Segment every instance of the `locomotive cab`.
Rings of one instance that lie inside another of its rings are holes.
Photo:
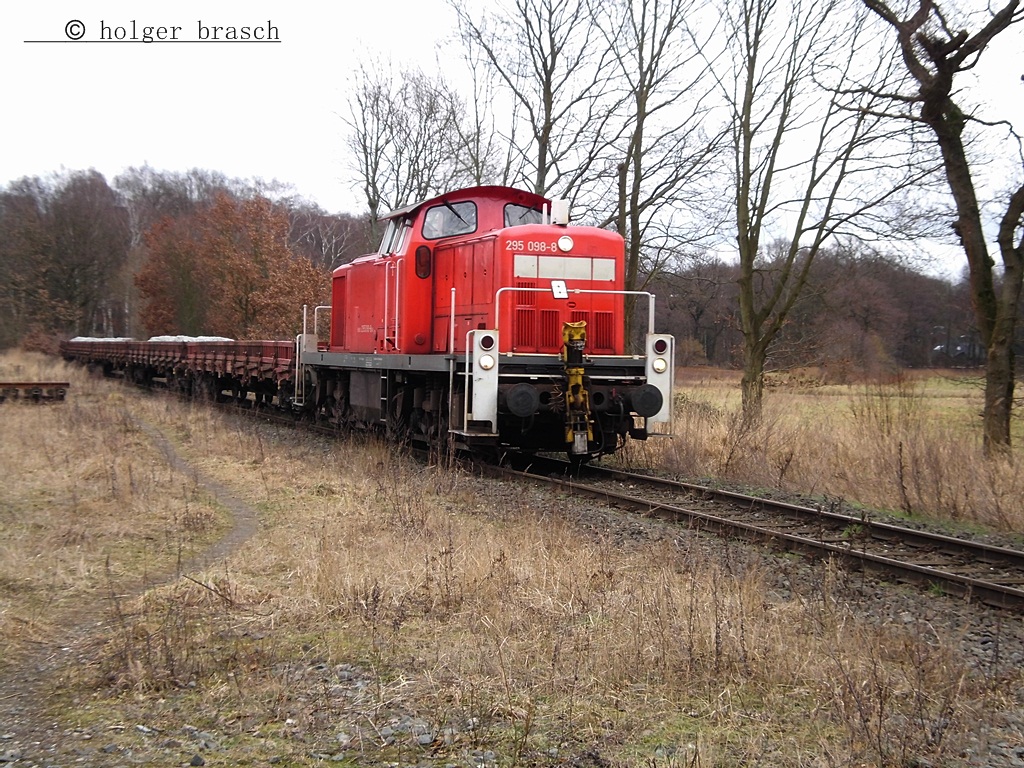
[[[418,440],[507,449],[562,451],[583,459],[614,452],[627,437],[647,438],[649,424],[671,424],[672,337],[653,333],[653,296],[646,294],[650,307],[647,340],[642,354],[627,353],[625,334],[624,246],[619,234],[594,227],[567,226],[567,215],[540,195],[503,187],[476,187],[446,194],[388,214],[380,249],[336,269],[333,276],[330,338],[325,346],[306,344],[299,355],[312,394],[307,405],[320,418],[338,423],[387,424]]]

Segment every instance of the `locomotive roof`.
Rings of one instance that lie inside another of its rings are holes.
[[[503,186],[484,186],[470,187],[453,191],[410,205],[394,210],[381,217],[382,221],[414,213],[419,209],[434,203],[486,198],[512,203],[526,207],[539,209],[546,205],[550,206],[550,200],[540,195],[524,190]]]

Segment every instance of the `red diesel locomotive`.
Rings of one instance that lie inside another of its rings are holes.
[[[162,377],[175,387],[275,403],[337,426],[384,426],[412,440],[441,445],[449,442],[475,450],[565,451],[580,461],[616,451],[628,436],[644,440],[656,423],[669,432],[672,417],[673,337],[653,332],[654,297],[637,291],[648,307],[644,354],[627,354],[625,333],[624,247],[620,235],[594,227],[568,226],[567,207],[525,191],[493,186],[461,189],[388,214],[380,250],[336,269],[332,279],[332,306],[318,308],[294,344],[281,342],[73,340],[64,344],[64,356],[121,370],[136,381]]]

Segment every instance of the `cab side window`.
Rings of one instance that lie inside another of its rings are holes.
[[[399,254],[403,253],[406,245],[407,238],[406,236],[411,226],[411,222],[407,219],[390,219],[385,230],[378,253],[382,255]]]

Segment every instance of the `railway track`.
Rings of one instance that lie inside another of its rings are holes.
[[[571,494],[584,495],[643,514],[719,534],[755,540],[818,557],[834,557],[903,582],[917,583],[931,589],[1012,612],[1024,612],[1024,552],[844,514],[833,510],[800,506],[702,486],[601,467],[585,467],[574,477],[570,477],[568,463],[545,459],[532,461],[526,468],[495,467],[493,471],[525,480],[556,485]]]
[[[65,381],[57,382],[46,381],[42,382],[34,381],[12,381],[8,382],[0,382],[0,403],[10,400],[19,400],[35,403],[53,401],[63,401],[67,391],[70,387],[70,383]]]
[[[573,475],[569,462],[543,457],[515,458],[508,466],[476,464],[480,472],[553,485],[575,495],[585,495],[642,514],[718,534],[745,538],[820,557],[834,557],[893,578],[1008,611],[1024,613],[1024,552],[906,527],[818,507],[808,507],[594,465],[583,466]],[[255,414],[267,421],[298,426],[294,418],[274,411],[241,407],[234,403],[220,403],[225,410]],[[303,429],[337,437],[338,429],[304,422]],[[429,451],[415,451],[426,458]]]

